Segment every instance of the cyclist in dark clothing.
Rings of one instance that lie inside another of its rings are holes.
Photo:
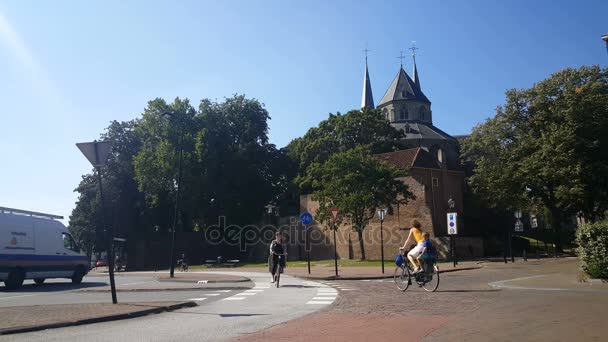
[[[269,271],[271,274],[271,282],[274,282],[274,276],[277,271],[280,259],[280,266],[285,269],[286,265],[285,263],[286,255],[286,247],[283,243],[283,236],[281,232],[277,232],[275,235],[275,240],[272,241],[270,245],[269,266]],[[278,255],[282,255],[281,259]]]

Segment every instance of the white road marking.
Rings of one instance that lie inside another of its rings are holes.
[[[226,293],[233,291],[231,290],[217,290],[217,292]]]
[[[192,298],[187,300],[192,301],[202,301],[208,298]]]
[[[230,297],[222,299],[223,300],[242,300],[246,298],[247,297]]]
[[[337,298],[335,297],[313,297],[312,300],[315,301],[327,301],[332,300],[332,302]]]
[[[250,289],[243,292],[257,292],[255,293],[259,292],[263,292],[265,290],[257,289]]]
[[[317,293],[317,296],[337,296],[337,293],[327,293],[319,292],[321,293]]]
[[[334,302],[332,301],[314,301],[312,300],[306,303],[307,304],[331,304]]]
[[[239,293],[238,296],[251,296],[256,295],[259,293],[253,292],[254,293],[246,292],[241,292],[243,293]]]
[[[148,281],[144,282],[139,282],[133,283],[121,284],[124,286],[134,285],[138,284],[149,283]]]
[[[4,297],[0,298],[0,300],[7,299],[17,298],[22,297],[26,297],[40,295],[42,294],[30,294],[28,295],[20,295],[16,296]]]

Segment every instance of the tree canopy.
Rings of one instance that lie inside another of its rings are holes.
[[[160,98],[150,101],[140,118],[126,122],[112,122],[101,138],[114,141],[108,163],[102,170],[104,185],[104,197],[112,214],[114,228],[120,236],[128,236],[129,250],[133,248],[132,241],[154,231],[167,232],[171,227],[176,196],[179,150],[183,148],[182,173],[180,188],[180,231],[196,231],[217,223],[218,216],[224,216],[230,224],[248,224],[256,222],[262,217],[265,205],[272,201],[279,201],[296,172],[286,154],[268,142],[268,121],[270,117],[263,105],[255,99],[248,99],[241,95],[236,95],[218,103],[205,99],[200,102],[198,109],[194,108],[187,99],[176,98],[171,104]],[[81,195],[70,219],[70,228],[78,240],[89,250],[102,250],[99,240],[92,238],[101,230],[99,197],[96,178],[86,174],[76,191]],[[163,113],[173,113],[169,117]]]
[[[604,216],[608,205],[608,181],[605,176],[608,172],[608,70],[594,66],[575,69],[565,69],[536,84],[531,89],[509,90],[506,94],[506,103],[497,108],[495,117],[476,127],[470,136],[463,143],[463,158],[474,164],[474,173],[469,180],[471,187],[492,206],[510,209],[524,208],[534,201],[538,201],[548,208],[555,223],[580,211],[592,219]]]
[[[360,246],[363,260],[366,259],[362,233],[374,216],[378,208],[387,207],[391,213],[394,205],[406,203],[412,196],[407,187],[399,178],[408,175],[404,170],[399,170],[371,156],[365,147],[359,147],[347,151],[336,153],[320,166],[317,173],[319,177],[313,185],[317,189],[313,195],[313,199],[319,201],[319,208],[316,214],[316,220],[323,222],[330,222],[330,209],[337,208],[342,213],[351,216],[353,227],[359,235]]]
[[[314,182],[317,176],[312,172],[330,158],[333,154],[350,150],[359,147],[367,147],[371,153],[379,153],[392,151],[400,149],[400,142],[404,137],[404,133],[392,127],[381,111],[367,108],[360,110],[353,110],[343,115],[339,113],[329,115],[329,118],[319,123],[318,127],[311,128],[303,137],[293,140],[287,147],[289,155],[298,165],[299,172],[295,182],[305,194],[315,190]]]

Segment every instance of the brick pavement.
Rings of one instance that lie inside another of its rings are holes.
[[[146,303],[131,303],[109,304],[104,303],[86,304],[54,305],[0,308],[0,335],[12,333],[39,330],[47,328],[82,324],[136,317],[141,315],[169,311],[184,307],[197,306],[192,302],[150,302]]]
[[[353,291],[342,291],[333,305],[321,311],[257,333],[242,336],[238,341],[259,341],[270,338],[280,340],[348,341],[387,340],[398,339],[402,341],[445,341],[578,340],[601,341],[603,337],[608,336],[608,327],[605,323],[605,318],[608,314],[608,292],[558,291],[542,291],[495,289],[489,286],[489,282],[546,274],[568,281],[577,279],[578,263],[576,259],[561,259],[524,262],[518,260],[515,264],[489,263],[482,269],[442,274],[438,292],[426,293],[414,286],[404,292],[399,291],[392,282],[384,280],[368,281],[349,281],[348,285]],[[332,281],[339,284],[347,282]]]

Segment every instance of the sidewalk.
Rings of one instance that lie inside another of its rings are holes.
[[[104,304],[106,303],[87,304],[53,305],[0,308],[0,335],[28,332],[70,326],[126,319],[157,313],[172,311],[182,308],[198,306],[193,302],[160,302],[138,303]]]

